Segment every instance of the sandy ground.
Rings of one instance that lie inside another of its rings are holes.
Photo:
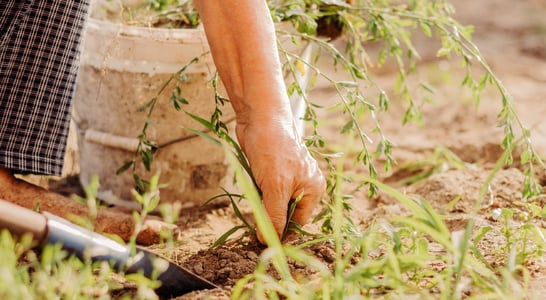
[[[480,187],[493,164],[502,152],[498,145],[503,134],[496,126],[500,103],[498,95],[492,89],[485,92],[479,108],[474,108],[469,92],[461,87],[462,71],[457,67],[458,63],[439,60],[435,57],[431,42],[424,41],[417,46],[423,51],[423,62],[420,66],[419,76],[429,82],[435,89],[434,102],[424,106],[425,126],[408,125],[401,127],[402,103],[393,103],[390,112],[379,117],[387,136],[396,144],[394,155],[399,164],[391,171],[381,175],[383,181],[395,185],[402,191],[421,195],[437,209],[445,209],[446,205],[456,197],[462,198],[449,212],[448,224],[451,230],[459,229],[467,219]],[[457,11],[455,16],[461,23],[475,25],[474,41],[480,48],[489,63],[513,96],[517,110],[526,125],[532,129],[533,141],[539,152],[546,153],[546,99],[546,18],[546,2],[539,0],[524,0],[515,2],[504,0],[453,0]],[[229,298],[229,288],[241,277],[253,271],[262,248],[253,241],[233,241],[211,251],[208,246],[229,228],[240,224],[229,205],[215,204],[207,207],[183,210],[177,223],[181,229],[183,235],[178,248],[167,253],[170,258],[226,289],[193,293],[178,299],[202,299],[209,296],[224,299]],[[489,216],[494,208],[515,206],[516,201],[521,200],[523,174],[517,167],[502,169],[493,181],[489,201],[483,205],[479,222],[491,224]],[[429,158],[439,146],[448,149],[473,167],[464,169],[446,168],[425,179],[409,185],[399,183],[410,175],[403,168],[407,163]],[[369,200],[363,192],[354,192],[354,217],[357,223],[367,224],[372,215],[382,210],[391,209],[395,202],[382,194]],[[546,269],[543,261],[539,259],[533,267],[534,277],[531,294],[538,295],[546,291]],[[326,102],[335,94],[331,87],[319,81],[311,94],[313,100]],[[395,75],[388,67],[376,71],[375,79],[389,91]],[[339,124],[332,123],[324,132],[329,140],[339,140]],[[330,249],[313,249],[315,255],[327,262]],[[498,241],[491,236],[482,247],[493,249]],[[359,173],[363,172],[348,162],[345,166],[349,172]],[[539,174],[544,186],[546,177]],[[491,254],[490,260],[495,262],[495,256]]]

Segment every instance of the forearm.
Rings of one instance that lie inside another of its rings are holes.
[[[317,164],[297,134],[283,77],[276,43],[275,28],[264,0],[195,0],[202,19],[215,63],[229,96],[237,116],[237,137],[240,145],[247,157],[255,179],[261,190],[264,207],[278,235],[282,236],[287,220],[288,205],[291,199],[301,197],[291,218],[297,223],[305,225],[324,190],[324,179]],[[258,230],[258,238],[261,242],[265,241]]]
[[[281,71],[280,62],[277,49],[274,25],[272,21],[265,1],[261,0],[196,0],[195,2],[202,19],[215,64],[237,115],[238,123],[247,123],[257,119],[265,120],[275,118],[284,118],[291,121],[290,107]]]

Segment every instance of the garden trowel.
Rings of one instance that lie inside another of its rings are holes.
[[[112,263],[116,270],[128,273],[142,272],[144,276],[151,278],[154,267],[164,269],[156,279],[162,283],[160,287],[156,289],[157,294],[163,297],[175,297],[196,290],[216,288],[214,284],[180,266],[173,263],[143,248],[137,247],[134,256],[130,248],[113,240],[74,224],[62,218],[46,212],[40,213],[15,205],[0,199],[0,229],[7,229],[14,235],[19,236],[30,232],[41,247],[47,244],[61,244],[63,249],[81,258],[88,257],[93,261],[107,261]]]

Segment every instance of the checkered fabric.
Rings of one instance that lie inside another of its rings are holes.
[[[19,173],[61,175],[70,117],[71,103],[75,86],[83,30],[88,11],[89,0],[0,0],[0,165]]]

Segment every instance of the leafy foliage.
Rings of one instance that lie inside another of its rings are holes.
[[[398,75],[394,88],[397,97],[407,104],[402,123],[415,122],[423,124],[421,106],[431,101],[432,88],[423,82],[417,87],[425,94],[412,90],[408,80],[415,72],[420,57],[419,52],[413,42],[413,35],[420,31],[429,38],[439,38],[440,46],[437,57],[459,56],[467,72],[461,84],[471,90],[476,104],[479,105],[481,92],[490,84],[499,91],[502,108],[498,115],[499,126],[503,128],[505,135],[501,143],[506,152],[506,164],[513,163],[512,152],[521,142],[522,152],[519,160],[525,166],[526,186],[523,195],[527,198],[540,193],[540,187],[532,177],[536,164],[543,164],[533,147],[528,130],[515,112],[511,96],[490,68],[478,49],[471,41],[472,26],[463,26],[452,18],[454,7],[446,0],[429,1],[413,0],[400,1],[384,0],[354,0],[350,1],[332,0],[269,0],[268,4],[274,21],[291,23],[294,30],[278,30],[279,40],[290,39],[297,43],[312,43],[317,52],[332,58],[332,64],[345,70],[351,80],[335,80],[322,72],[314,62],[305,60],[292,50],[286,50],[284,43],[279,43],[279,49],[286,59],[285,68],[289,77],[295,77],[305,64],[313,74],[313,83],[318,75],[330,82],[338,95],[337,102],[326,109],[339,110],[347,116],[346,122],[341,128],[341,133],[354,133],[359,139],[361,148],[355,161],[364,164],[372,178],[377,178],[378,170],[373,160],[384,157],[383,169],[389,170],[394,162],[392,155],[392,143],[383,133],[376,114],[388,111],[391,95],[375,82],[368,68],[375,65],[381,66],[392,60],[398,66]],[[296,92],[305,100],[307,109],[305,120],[312,125],[313,131],[306,139],[308,146],[319,155],[327,143],[320,133],[316,110],[324,108],[306,97],[306,90],[295,80],[288,88],[289,95]],[[185,19],[196,12],[187,0],[148,0],[145,8],[163,12],[176,8],[180,13],[173,18]],[[156,146],[141,135],[143,146],[139,151],[142,163],[148,170]],[[180,98],[180,88],[177,84],[170,101],[177,110],[189,100]],[[341,35],[346,42],[344,51],[340,51],[330,42]],[[220,121],[221,109],[215,111],[211,118],[211,123],[220,126],[225,125]],[[369,118],[375,122],[375,127],[365,129],[360,125],[363,118]],[[366,49],[369,44],[376,44],[380,46],[379,54],[375,57]],[[514,125],[524,133],[519,141],[515,139]],[[140,190],[145,189],[145,182],[140,181],[140,177],[134,177]],[[215,100],[222,104],[228,100],[217,93]],[[145,109],[153,110],[154,97]],[[370,185],[370,195],[374,194],[376,186]],[[372,137],[372,133],[380,136],[376,142]],[[215,89],[218,81],[216,77],[212,82]],[[120,170],[127,169],[133,164],[129,163]],[[376,144],[375,150],[369,149],[372,143]],[[330,161],[328,153],[323,159]],[[183,75],[182,69],[177,75]]]
[[[312,60],[306,60],[280,41],[279,46],[288,80],[293,79],[286,92],[291,95],[297,93],[306,104],[305,120],[311,127],[305,143],[317,158],[323,159],[327,165],[327,198],[323,200],[325,209],[320,215],[322,233],[313,236],[310,241],[298,246],[282,245],[267,217],[260,200],[260,192],[254,181],[246,158],[222,121],[222,107],[229,101],[219,93],[217,74],[210,80],[215,92],[216,109],[210,117],[187,114],[208,131],[192,131],[216,144],[226,146],[237,170],[236,178],[243,191],[240,195],[225,193],[243,224],[229,230],[217,240],[216,246],[241,229],[253,234],[253,228],[243,217],[237,205],[242,197],[250,203],[259,227],[270,247],[261,256],[256,271],[239,281],[232,291],[234,299],[324,299],[373,298],[396,299],[411,297],[422,299],[515,299],[523,297],[530,278],[524,264],[542,255],[545,247],[544,232],[535,222],[546,217],[546,208],[531,201],[519,203],[520,209],[501,209],[493,213],[504,223],[501,230],[488,226],[475,231],[472,217],[463,231],[451,232],[443,221],[445,217],[434,211],[425,199],[402,194],[378,180],[378,160],[387,171],[396,163],[392,155],[393,144],[383,132],[377,115],[389,111],[391,101],[401,100],[406,104],[401,123],[426,124],[420,108],[432,100],[433,88],[424,82],[414,87],[409,79],[415,74],[420,57],[418,49],[413,43],[413,35],[418,32],[441,41],[436,55],[443,58],[460,59],[466,73],[461,85],[471,90],[475,105],[479,105],[481,92],[489,86],[497,89],[502,107],[497,120],[504,133],[501,143],[505,151],[481,190],[472,213],[476,216],[495,172],[504,165],[513,163],[513,152],[516,147],[523,149],[519,160],[526,176],[523,197],[529,199],[540,192],[540,186],[533,177],[534,169],[543,163],[531,144],[530,133],[516,113],[511,97],[471,40],[472,27],[462,25],[452,18],[453,8],[448,1],[403,0],[355,0],[351,1],[327,0],[269,0],[268,4],[274,21],[291,23],[292,29],[278,28],[279,41],[288,40],[297,45],[312,44],[316,54]],[[65,262],[60,250],[47,250],[41,262],[28,251],[29,245],[24,238],[18,245],[4,232],[0,237],[0,257],[5,257],[0,268],[12,277],[1,280],[0,296],[20,298],[35,297],[48,299],[54,292],[71,297],[86,298],[91,291],[106,298],[111,283],[107,278],[110,271],[103,265],[93,266],[76,261]],[[136,164],[142,164],[149,172],[158,146],[148,139],[147,131],[153,124],[152,113],[161,93],[169,92],[166,87],[174,83],[169,100],[174,109],[181,110],[192,100],[182,97],[180,83],[184,82],[186,69],[200,59],[196,57],[169,79],[152,99],[141,108],[150,119],[143,126],[134,158],[121,167],[118,172],[132,170],[137,191],[136,198],[145,208],[142,215],[134,215],[139,225],[148,212],[157,206],[157,178],[147,181],[137,174]],[[368,187],[370,197],[380,189],[395,199],[408,211],[408,215],[379,217],[365,230],[360,230],[350,218],[351,196],[343,193],[343,186],[347,181]],[[319,120],[319,110],[337,111],[346,118],[339,131],[356,144],[355,163],[361,164],[369,173],[364,176],[351,176],[343,172],[344,153],[333,151],[330,142],[320,134],[325,120]],[[187,1],[149,0],[145,9],[163,11],[144,24],[170,27],[177,23],[193,26],[200,21]],[[414,181],[436,172],[446,164],[464,168],[464,164],[446,149],[438,149],[431,159],[402,167],[424,169]],[[318,77],[330,83],[337,95],[335,102],[326,107],[307,98],[307,92]],[[396,66],[398,74],[393,93],[376,83],[368,68],[392,63]],[[491,233],[501,235],[505,241],[500,250],[504,261],[492,266],[480,249],[480,243]],[[307,252],[305,247],[325,242],[333,247],[335,255],[331,269]],[[345,71],[349,79],[338,80],[321,71],[317,62],[318,56],[329,57],[333,65]],[[71,274],[75,268],[82,276],[72,279],[80,283],[79,288],[61,290],[59,284],[42,279],[46,277],[66,283],[62,274]],[[294,261],[315,272],[309,279],[295,278],[289,271],[288,260]],[[303,87],[295,78],[306,67],[311,73],[310,85]],[[335,47],[331,40],[343,35],[346,48],[342,50]],[[381,49],[376,56],[367,50],[372,43]],[[515,218],[525,221],[515,229],[510,223]],[[91,270],[99,268],[99,276],[90,281]],[[267,271],[271,265],[280,276],[272,277]],[[363,120],[372,120],[370,129],[363,126]],[[16,265],[23,258],[31,263],[27,265]],[[129,17],[136,17],[136,11],[127,10]],[[515,128],[522,132],[522,137],[516,137]]]
[[[159,299],[154,290],[160,283],[156,280],[158,267],[153,273],[152,278],[147,278],[141,273],[115,275],[114,267],[107,262],[93,262],[88,258],[81,259],[64,251],[61,244],[43,245],[36,250],[36,241],[32,241],[32,236],[12,237],[7,230],[1,230],[0,235],[0,255],[2,259],[0,265],[0,299],[103,299]],[[134,193],[137,202],[142,205],[141,213],[134,213],[136,228],[129,244],[134,251],[136,244],[135,239],[141,229],[146,215],[158,206],[158,176],[154,176],[150,181],[150,190],[142,194]],[[95,208],[95,197],[98,186],[96,177],[92,184],[86,189],[87,197],[86,201],[91,209]],[[95,215],[90,215],[88,220],[78,219],[81,224],[88,227],[92,227]],[[122,278],[134,283],[134,289],[126,289],[122,284]],[[172,240],[173,234],[165,234]]]

